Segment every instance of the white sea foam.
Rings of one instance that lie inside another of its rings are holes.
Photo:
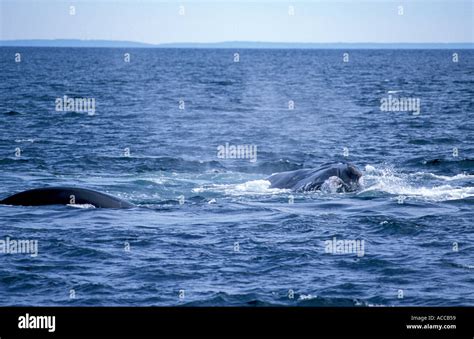
[[[90,204],[68,204],[66,205],[74,208],[84,209],[95,208],[97,208],[94,205]]]
[[[470,269],[474,269],[474,265],[463,264],[459,264],[459,267],[464,268]]]
[[[243,183],[237,184],[218,184],[200,187],[193,189],[193,192],[198,193],[207,191],[216,192],[222,192],[228,195],[270,195],[288,192],[288,190],[270,188],[271,184],[269,180],[252,180]]]
[[[458,174],[453,176],[448,176],[438,175],[431,173],[419,172],[414,173],[410,176],[421,177],[428,177],[446,181],[464,180],[469,179],[474,179],[474,175],[470,175],[465,173]]]
[[[365,173],[361,179],[361,183],[363,188],[358,194],[374,191],[383,192],[390,194],[426,200],[435,201],[458,200],[474,196],[474,187],[456,185],[455,181],[474,178],[474,176],[465,174],[460,174],[453,176],[442,176],[429,173],[419,172],[412,174],[397,173],[394,169],[389,167],[377,168],[368,164],[365,168]],[[425,180],[421,181],[425,178],[441,180],[451,182],[450,184],[436,185]]]
[[[15,142],[20,143],[24,142],[28,142],[32,143],[36,141],[34,140],[36,139],[30,138],[26,139],[15,139]]]
[[[375,166],[370,164],[366,166],[360,181],[362,189],[357,194],[363,194],[367,192],[380,192],[407,198],[411,198],[429,201],[437,201],[458,200],[474,196],[474,186],[466,186],[466,180],[472,180],[474,176],[463,173],[452,176],[448,176],[438,175],[430,173],[420,172],[410,174],[400,173],[390,166]],[[278,189],[270,188],[271,184],[268,180],[253,180],[235,184],[212,184],[200,186],[192,190],[196,193],[211,192],[222,193],[226,195],[239,196],[272,195],[287,194],[291,191],[287,189]],[[337,183],[329,180],[323,185],[323,193],[328,194],[336,192],[338,187]]]
[[[302,294],[301,294],[298,299],[301,300],[310,300],[317,299],[318,297],[317,295],[307,294],[308,295]]]

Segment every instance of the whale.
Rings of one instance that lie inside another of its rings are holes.
[[[265,179],[271,182],[270,188],[289,189],[298,192],[317,191],[323,189],[325,184],[335,188],[335,192],[351,192],[359,189],[359,180],[362,175],[361,171],[354,165],[350,163],[327,163],[318,168],[312,168],[276,173]]]
[[[39,188],[27,190],[12,195],[0,201],[0,204],[18,206],[33,206],[56,205],[79,205],[88,204],[98,208],[116,208],[121,209],[134,207],[135,205],[116,197],[100,192],[85,188],[67,187],[49,187],[45,188]]]
[[[289,189],[300,192],[321,190],[325,185],[329,185],[338,192],[349,192],[357,190],[359,186],[359,180],[363,174],[360,171],[355,165],[348,163],[327,163],[316,169],[302,169],[291,171],[277,173],[272,175],[266,179],[271,183],[270,188]],[[25,206],[66,205],[91,205],[97,208],[110,208],[123,209],[135,207],[135,205],[127,201],[108,194],[85,188],[71,187],[48,187],[27,190],[12,195],[0,201],[0,205]]]

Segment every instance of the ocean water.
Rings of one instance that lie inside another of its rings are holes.
[[[474,77],[473,50],[351,50],[346,64],[341,50],[124,49],[78,48],[4,48],[0,49],[0,198],[28,188],[65,185],[97,189],[133,202],[138,207],[128,210],[96,209],[89,206],[0,207],[0,241],[10,239],[37,241],[39,254],[0,253],[0,305],[172,305],[201,306],[294,305],[303,306],[440,305],[474,305]],[[350,161],[364,172],[361,190],[351,193],[317,192],[297,193],[270,188],[265,178],[275,172],[316,167],[330,161]],[[225,144],[257,146],[257,159],[220,159],[217,148]],[[96,112],[56,111],[56,98],[94,98]],[[381,110],[381,99],[390,97],[420,100],[419,115],[412,111]],[[360,253],[327,253],[327,240],[358,241]],[[21,62],[15,62],[15,53],[21,53]],[[124,62],[124,53],[130,53],[130,62]],[[459,62],[453,62],[453,53],[458,52]],[[239,52],[239,62],[234,62],[234,53]]]

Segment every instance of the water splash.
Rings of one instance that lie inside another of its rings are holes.
[[[470,186],[461,186],[462,182],[457,182],[472,179],[474,176],[463,173],[452,176],[443,176],[430,173],[418,172],[411,174],[401,173],[389,166],[378,168],[371,165],[366,165],[364,175],[361,179],[361,183],[363,188],[358,194],[363,194],[367,192],[381,192],[396,195],[431,201],[442,201],[463,199],[474,196],[474,187]],[[439,181],[451,182],[449,184],[443,183],[440,184]]]
[[[236,184],[216,184],[205,186],[199,187],[192,190],[196,193],[207,192],[205,191],[223,193],[226,195],[238,196],[247,195],[271,195],[290,192],[289,190],[283,189],[270,188],[271,184],[269,180],[253,180],[242,183]]]

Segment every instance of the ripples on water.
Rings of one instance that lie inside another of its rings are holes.
[[[356,305],[474,305],[474,233],[472,229],[474,192],[473,93],[473,51],[461,51],[459,64],[451,62],[452,51],[351,51],[350,63],[342,63],[341,51],[307,50],[240,50],[241,63],[234,63],[232,50],[162,50],[1,48],[0,135],[1,197],[23,189],[51,185],[76,185],[108,192],[140,205],[133,210],[108,210],[54,206],[38,208],[0,206],[1,239],[36,239],[39,243],[39,256],[1,254],[0,297],[2,305]],[[327,161],[349,160],[364,170],[363,186],[359,192],[344,194],[321,192],[303,194],[271,189],[265,178],[275,172],[317,166]],[[63,96],[96,98],[96,115],[54,111],[55,99]],[[421,113],[417,117],[409,112],[381,112],[380,99],[389,95],[421,98]],[[258,146],[258,161],[217,159],[216,146],[226,144],[250,144]],[[365,240],[364,256],[325,254],[325,241],[335,238]],[[132,63],[123,63],[124,52],[132,53]],[[22,52],[22,63],[14,63],[15,52]],[[185,110],[178,110],[179,100],[185,100]],[[288,110],[288,100],[295,102],[295,110]],[[130,148],[130,157],[123,157],[124,148]],[[21,148],[21,157],[15,157],[15,148]],[[344,146],[350,153],[343,157]]]

